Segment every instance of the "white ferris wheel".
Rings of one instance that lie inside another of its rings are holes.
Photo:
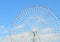
[[[19,14],[17,15],[12,24],[11,33],[11,37],[10,35],[11,39],[11,42],[43,42],[44,38],[43,40],[43,37],[46,32],[47,34],[52,33],[58,33],[58,31],[55,31],[58,30],[59,29],[57,29],[60,23],[58,17],[54,14],[56,13],[52,12],[53,11],[49,9],[49,8],[41,6],[32,6],[34,7],[30,7],[24,10]],[[53,31],[54,30],[56,30],[54,31],[50,32],[50,28],[51,30],[53,27]],[[45,33],[44,29],[47,29]],[[48,39],[49,39],[49,38],[48,37]],[[54,28],[55,28],[55,29],[54,29]]]

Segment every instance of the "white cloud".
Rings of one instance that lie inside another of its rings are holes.
[[[8,36],[4,37],[1,37],[0,42],[10,42],[10,37]]]
[[[7,33],[9,31],[7,30],[2,31],[4,32],[0,32],[3,33]]]
[[[0,29],[5,27],[2,25],[1,24]]]
[[[56,40],[60,39],[60,35],[59,37],[60,34],[55,34],[49,33],[53,31],[53,29],[51,28],[45,28],[47,29],[42,29],[40,32],[44,34],[39,34],[40,40],[43,42],[49,42],[50,40],[53,41],[51,40]],[[13,39],[17,41],[12,41],[15,42],[19,41],[22,42],[20,41],[25,42],[30,41],[33,35],[31,34],[33,33],[28,32],[24,32],[22,33],[14,36],[13,34]],[[37,32],[38,32],[38,31],[37,30]],[[37,39],[38,39],[38,38],[37,37]]]
[[[7,33],[8,32],[8,28],[7,30],[2,24],[0,27],[0,33]]]
[[[0,36],[0,41],[2,39]]]
[[[25,27],[25,25],[23,24],[19,24],[21,25],[17,25],[11,29],[21,29]]]
[[[13,35],[12,37],[12,41],[15,42],[21,41],[20,42],[22,41],[25,42],[25,41],[29,41],[31,37],[29,35],[31,34],[28,32],[24,32],[22,33],[17,35]]]
[[[23,41],[21,42],[26,42],[31,40],[33,35],[28,32],[24,32],[24,33],[13,36],[12,40],[13,38],[13,42],[14,42],[21,41],[19,42]],[[56,40],[60,39],[60,34],[39,34],[40,40],[43,42],[47,42],[51,40],[52,42],[52,40]],[[36,39],[38,39],[37,37]],[[29,35],[30,35],[30,36],[29,37]]]
[[[44,33],[48,33],[52,32],[53,29],[51,28],[47,28],[43,29],[39,32]]]
[[[41,41],[42,42],[50,42],[48,41],[53,42],[54,40],[58,41],[56,40],[60,40],[60,34],[53,34],[48,32],[51,32],[53,30],[50,28],[45,28],[47,29],[42,29],[42,31],[40,31],[45,33],[43,34],[38,34]],[[14,35],[12,35],[12,41],[15,42],[30,42],[33,38],[32,39],[33,35],[32,32],[22,32],[22,33]],[[10,42],[10,40],[9,36],[7,36],[2,38],[0,40],[2,42]],[[38,39],[38,37],[35,38]],[[47,31],[48,33],[46,33]],[[37,32],[38,32],[38,31],[37,30]]]
[[[25,24],[19,24],[21,25],[17,25],[13,27],[12,27],[11,31],[14,32],[20,30],[21,32],[21,28],[22,30],[25,26]]]

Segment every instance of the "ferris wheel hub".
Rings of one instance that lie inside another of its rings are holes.
[[[34,29],[33,28],[33,32],[36,32],[38,30]]]

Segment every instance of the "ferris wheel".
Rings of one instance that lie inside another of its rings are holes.
[[[11,42],[42,42],[43,39],[41,35],[44,35],[45,33],[49,33],[48,34],[52,32],[48,31],[53,28],[53,30],[59,30],[58,29],[58,27],[60,24],[58,17],[56,16],[54,12],[51,12],[53,11],[49,9],[49,8],[41,6],[34,6],[29,8],[28,8],[24,10],[19,14],[17,15],[12,24],[11,33]],[[43,29],[47,29],[46,28],[48,29],[46,31],[48,32],[46,32],[44,31],[43,33]],[[57,33],[59,31],[54,31],[51,33],[55,33],[53,32]],[[54,28],[55,28],[56,29],[54,29]],[[42,39],[41,40],[41,38],[42,38]]]

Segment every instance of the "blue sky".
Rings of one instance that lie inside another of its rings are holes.
[[[4,37],[2,36],[7,35],[9,35],[10,30],[11,26],[12,23],[14,18],[23,10],[28,7],[35,6],[35,5],[46,6],[52,10],[56,13],[56,17],[57,15],[59,19],[60,17],[60,0],[0,0],[0,36]],[[5,35],[4,32],[3,31],[7,32]],[[6,31],[4,30],[8,30],[8,32]],[[3,33],[1,33],[2,31]],[[2,42],[2,41],[1,40],[1,42]]]
[[[43,6],[47,6],[51,9],[56,12],[56,15],[60,17],[59,11],[60,13],[60,7],[59,9],[60,5],[60,1],[59,0],[55,1],[57,0],[43,0],[45,1],[41,0],[0,0],[0,25],[6,25],[10,26],[11,23],[16,16],[18,14],[24,9],[30,6],[39,5]]]

